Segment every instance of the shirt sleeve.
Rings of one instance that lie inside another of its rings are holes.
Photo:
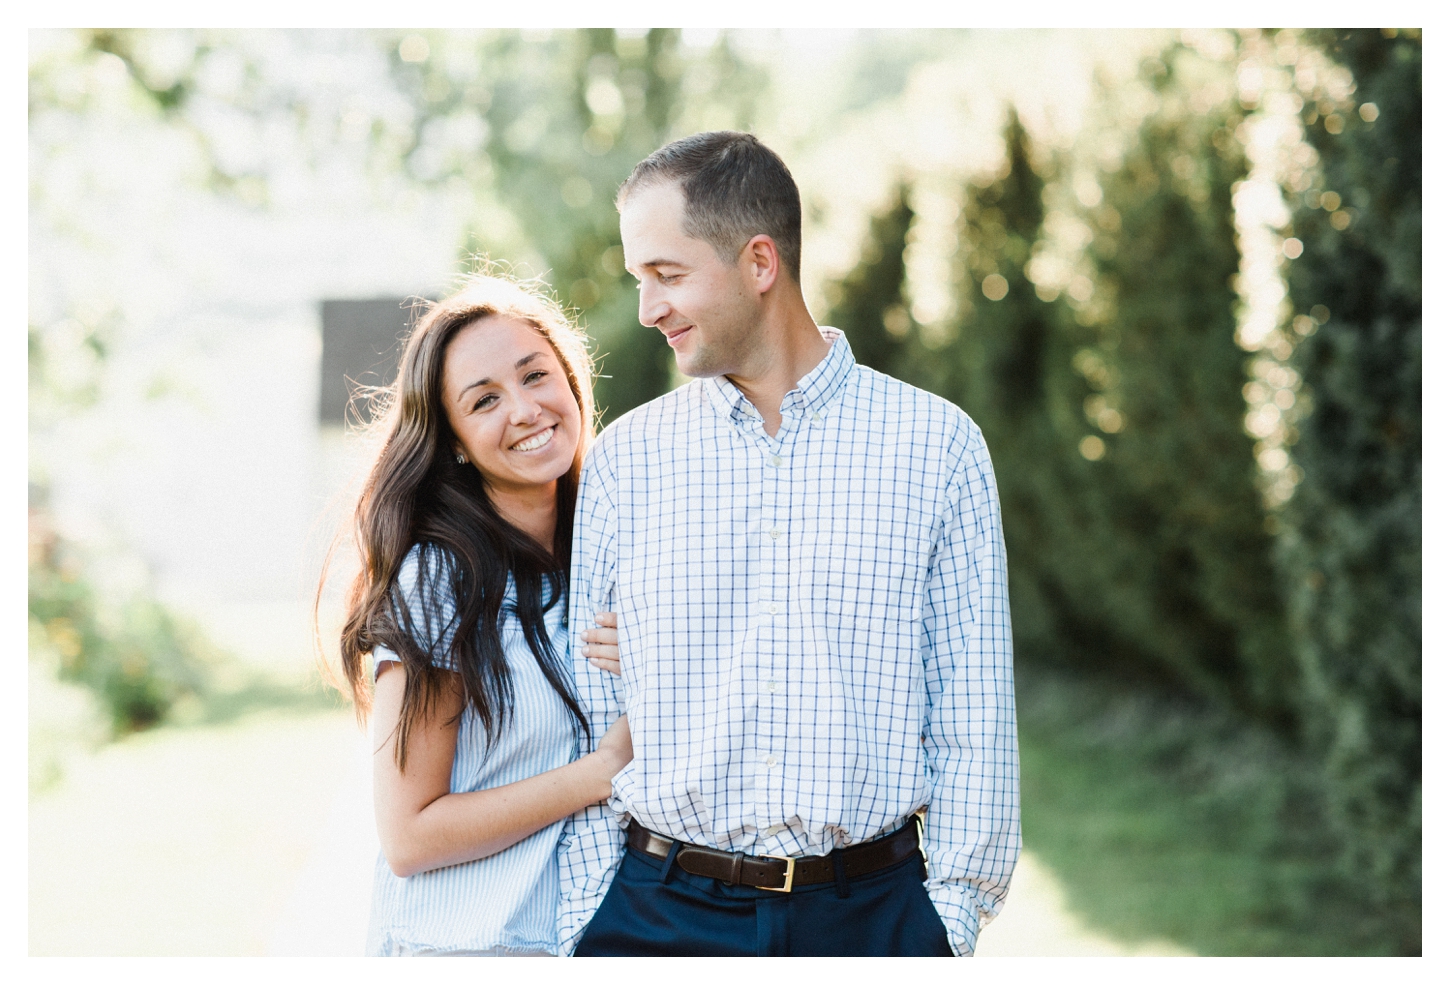
[[[598,445],[582,468],[575,518],[572,555],[570,613],[572,666],[581,708],[589,724],[590,736],[580,743],[584,753],[592,751],[623,708],[618,677],[589,665],[577,636],[594,623],[594,614],[615,609],[615,580],[617,516],[613,500],[614,484]],[[557,851],[561,894],[558,915],[559,954],[571,954],[607,891],[624,850],[622,819],[606,803],[589,806],[566,820]]]
[[[450,650],[459,625],[452,584],[454,569],[450,556],[436,547],[415,544],[403,560],[390,592],[389,603],[394,623],[398,629],[411,636],[414,643],[428,654],[433,664],[443,670],[458,671]],[[396,651],[384,645],[377,645],[372,652],[374,678],[381,663],[402,660]]]
[[[927,888],[957,955],[973,954],[980,925],[998,913],[1021,849],[1018,756],[1006,561],[998,496],[990,460],[979,430],[971,424],[963,464],[949,488],[944,521],[931,562],[924,613],[924,648],[928,709],[924,743],[932,798],[924,821],[924,847],[928,861]]]

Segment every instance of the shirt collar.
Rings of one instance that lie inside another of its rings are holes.
[[[795,406],[808,413],[822,410],[841,388],[854,369],[856,362],[844,334],[838,329],[827,326],[819,326],[820,334],[830,345],[826,356],[787,393],[781,410]],[[702,380],[705,390],[713,406],[727,419],[748,416],[748,402],[742,392],[723,375]]]

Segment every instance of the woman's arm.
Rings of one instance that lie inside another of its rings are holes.
[[[400,877],[493,855],[553,822],[610,797],[612,777],[633,757],[627,721],[623,716],[610,727],[596,751],[562,767],[505,786],[467,793],[448,792],[464,696],[456,674],[432,712],[409,736],[406,772],[398,769],[393,753],[394,735],[400,717],[406,670],[399,662],[389,661],[380,664],[373,705],[375,813],[382,850],[393,872]]]

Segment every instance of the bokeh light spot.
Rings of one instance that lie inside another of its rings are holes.
[[[1009,288],[1006,278],[999,274],[991,274],[983,279],[981,287],[984,296],[993,301],[1000,301],[1007,295]]]
[[[588,205],[592,199],[592,185],[582,176],[575,175],[567,179],[561,187],[561,197],[566,204],[573,208],[582,208]]]
[[[422,36],[415,33],[404,38],[399,45],[398,52],[401,60],[410,63],[422,63],[428,59],[430,52],[429,42]]]
[[[908,334],[910,327],[910,315],[902,305],[896,305],[887,309],[883,314],[883,324],[889,334],[895,338],[903,338]]]

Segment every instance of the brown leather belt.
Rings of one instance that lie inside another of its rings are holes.
[[[889,867],[919,853],[918,820],[914,815],[894,833],[859,845],[837,850],[825,856],[754,856],[680,843],[673,862],[686,872],[736,885],[788,893],[795,887],[833,882],[836,878],[835,858],[840,856],[847,879],[854,878]],[[627,845],[659,859],[666,859],[676,842],[657,834],[631,820],[627,835]]]

